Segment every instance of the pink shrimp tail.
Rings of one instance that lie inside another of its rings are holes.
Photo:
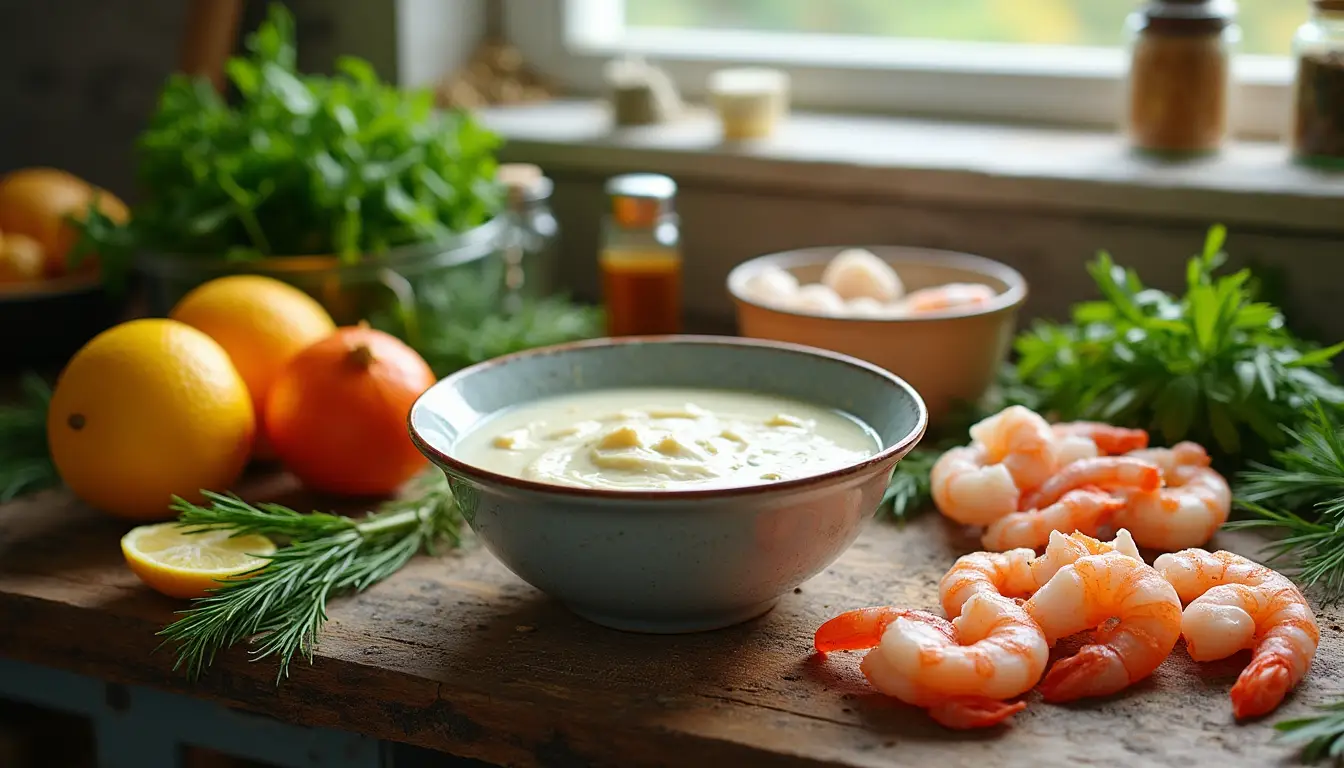
[[[819,627],[814,636],[814,646],[817,651],[823,653],[846,650],[862,650],[872,648],[878,645],[884,632],[897,618],[922,612],[883,606],[856,609],[841,614],[827,621]]]
[[[959,697],[942,702],[928,709],[930,716],[938,723],[948,728],[961,730],[988,727],[998,724],[1027,706],[1023,701],[1009,702],[979,697]]]
[[[1131,682],[1122,660],[1115,650],[1105,645],[1095,644],[1082,647],[1077,654],[1056,663],[1037,686],[1045,701],[1055,703],[1075,700],[1079,698],[1108,695],[1123,689]]]
[[[1234,717],[1238,719],[1254,718],[1267,714],[1277,708],[1293,685],[1293,677],[1289,661],[1279,656],[1265,655],[1256,657],[1241,673],[1230,692]]]

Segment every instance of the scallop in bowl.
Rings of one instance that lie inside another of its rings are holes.
[[[922,437],[928,422],[923,404],[913,388],[888,371],[850,357],[794,345],[729,337],[669,336],[596,340],[533,350],[488,361],[455,373],[428,390],[411,409],[411,440],[447,477],[459,507],[480,541],[515,574],[594,623],[629,631],[676,633],[716,629],[749,620],[770,610],[779,598],[835,561],[857,538],[864,522],[876,512],[894,467]]]
[[[936,427],[959,402],[976,402],[988,391],[1006,357],[1014,335],[1018,311],[1027,296],[1026,280],[1014,269],[996,261],[972,255],[930,249],[893,246],[874,246],[859,248],[815,247],[762,256],[742,263],[731,272],[726,283],[736,305],[738,330],[742,336],[796,343],[830,350],[868,361],[898,375],[917,390],[927,406],[931,426]]]

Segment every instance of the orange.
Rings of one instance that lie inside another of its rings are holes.
[[[167,596],[184,599],[205,597],[223,581],[249,577],[268,563],[266,556],[275,552],[276,546],[267,538],[257,534],[233,536],[229,530],[205,530],[172,522],[137,526],[122,537],[121,546],[127,565],[146,585]]]
[[[14,171],[0,178],[0,231],[23,234],[38,241],[46,257],[45,271],[48,276],[60,276],[67,272],[67,254],[78,239],[78,232],[65,219],[69,216],[82,221],[96,195],[98,210],[117,224],[123,224],[129,219],[129,212],[125,204],[116,196],[64,171],[48,168],[28,168]]]
[[[139,319],[118,325],[96,336],[74,355],[57,380],[48,413],[47,430],[52,458],[64,483],[84,502],[118,517],[140,520],[172,518],[169,506],[173,494],[200,503],[202,490],[228,491],[246,466],[256,428],[251,399],[243,381],[222,347],[202,332],[169,319]]]
[[[0,234],[0,284],[29,282],[43,279],[44,255],[40,244],[32,238],[18,233],[10,233],[6,235]]]
[[[272,387],[264,414],[264,430],[284,465],[312,490],[349,495],[383,495],[393,493],[425,465],[425,460],[411,442],[406,424],[412,403],[436,381],[429,365],[412,349],[394,336],[363,326],[342,328],[296,355]]]
[[[273,278],[250,275],[239,275],[215,279],[195,288],[180,300],[170,313],[170,317],[204,332],[225,349],[246,384],[254,403],[254,409],[260,419],[270,387],[291,359],[301,351],[335,331],[336,325],[322,305],[301,290]],[[257,445],[259,457],[270,458],[268,446]]]

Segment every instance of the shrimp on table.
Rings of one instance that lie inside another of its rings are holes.
[[[1264,715],[1276,709],[1288,692],[1304,677],[1314,657],[1320,636],[1315,617],[1302,593],[1289,579],[1269,568],[1230,552],[1191,549],[1159,556],[1153,565],[1187,604],[1180,625],[1190,657],[1198,662],[1225,658],[1243,649],[1252,649],[1252,659],[1230,691],[1234,715],[1238,719]]]
[[[1060,569],[1022,607],[1040,626],[1051,646],[1060,639],[1095,627],[1093,642],[1082,647],[1075,655],[1055,663],[1038,687],[1046,700],[1055,702],[1114,693],[1150,675],[1170,653],[1181,632],[1181,604],[1174,588],[1151,567],[1119,551],[1085,556]]]
[[[959,616],[965,602],[975,593],[985,593],[1013,598],[1029,597],[1063,567],[1084,556],[1116,551],[1142,561],[1138,551],[1128,532],[1121,528],[1112,542],[1104,542],[1078,532],[1065,535],[1056,530],[1049,534],[1049,543],[1044,554],[1037,557],[1033,549],[1019,548],[1001,552],[975,552],[959,558],[940,581],[940,600],[947,617]]]
[[[909,293],[899,302],[899,306],[910,314],[929,313],[980,306],[990,303],[997,295],[996,291],[988,285],[969,283],[950,283],[945,285],[917,290]]]
[[[1065,466],[1033,492],[1022,498],[1020,502],[1021,509],[1038,509],[1054,504],[1070,491],[1086,488],[1115,489],[1134,489],[1142,491],[1152,491],[1159,488],[1163,479],[1161,469],[1150,462],[1128,456],[1108,456],[1080,460]]]
[[[1052,431],[1058,440],[1087,440],[1095,449],[1094,455],[1120,455],[1148,448],[1149,436],[1145,430],[1118,427],[1100,422],[1081,421],[1052,424]]]
[[[1210,466],[1211,458],[1204,447],[1191,441],[1182,441],[1168,448],[1159,447],[1145,448],[1129,451],[1125,455],[1154,464],[1165,474],[1172,472],[1179,466]]]
[[[1026,707],[1023,701],[1006,701],[1031,689],[1041,677],[1048,660],[1048,647],[1041,629],[1014,600],[980,592],[967,599],[958,618],[949,621],[923,611],[894,608],[868,608],[847,612],[826,622],[816,632],[814,643],[819,652],[868,649],[859,667],[870,684],[882,693],[927,710],[934,720],[948,728],[965,729],[995,725]]]
[[[1230,513],[1232,495],[1226,479],[1211,467],[1194,464],[1178,464],[1163,472],[1166,486],[1151,491],[1123,490],[1117,491],[1125,501],[1124,507],[1116,513],[1116,521],[1131,530],[1137,542],[1143,546],[1168,552],[1206,544],[1227,520]]]
[[[1045,552],[1031,563],[1032,574],[1037,585],[1043,585],[1065,566],[1073,563],[1085,556],[1102,554],[1115,551],[1139,561],[1144,562],[1130,533],[1124,528],[1117,530],[1113,539],[1107,543],[1079,532],[1064,534],[1058,531],[1051,532]]]
[[[1033,489],[1057,470],[1056,447],[1049,425],[1043,418],[1026,408],[1014,406],[971,426],[972,445],[947,450],[936,462],[930,474],[931,491],[935,504],[942,514],[958,522],[970,525],[986,525],[1001,517],[1017,510],[1022,491]]]
[[[1056,502],[1048,507],[1011,513],[991,523],[982,536],[982,544],[987,550],[1002,551],[1018,547],[1037,548],[1044,546],[1049,542],[1052,532],[1073,531],[1094,535],[1110,524],[1115,514],[1126,506],[1125,501],[1115,496],[1098,490],[1081,489],[1067,492]]]

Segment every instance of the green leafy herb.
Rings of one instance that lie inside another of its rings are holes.
[[[1265,529],[1282,535],[1268,546],[1269,561],[1297,569],[1297,579],[1306,586],[1320,586],[1327,600],[1344,597],[1344,440],[1338,424],[1319,403],[1309,411],[1311,419],[1300,430],[1284,429],[1293,447],[1272,452],[1270,463],[1256,463],[1240,475],[1237,504],[1252,514],[1252,518],[1228,523],[1229,530]]]
[[[927,508],[931,499],[930,472],[941,453],[939,449],[918,447],[908,453],[897,465],[881,503],[881,509],[889,506],[892,516],[898,520],[906,520]]]
[[[426,473],[406,498],[387,503],[360,520],[324,513],[302,514],[278,504],[251,505],[233,496],[208,493],[209,506],[198,506],[177,498],[172,508],[179,513],[179,522],[206,530],[229,530],[235,535],[258,534],[284,539],[286,544],[267,557],[268,563],[244,580],[225,582],[209,596],[195,600],[182,617],[158,633],[178,649],[175,669],[185,666],[192,679],[205,672],[220,651],[246,640],[252,645],[254,660],[275,656],[279,660],[278,682],[286,676],[295,654],[310,660],[326,617],[326,601],[342,594],[360,592],[396,572],[418,553],[459,544],[462,519],[441,472]]]
[[[334,254],[349,262],[404,244],[436,241],[482,223],[497,212],[504,198],[494,179],[497,137],[464,113],[437,113],[430,90],[407,92],[379,81],[369,62],[343,57],[333,77],[302,75],[296,71],[293,18],[277,3],[266,21],[247,41],[248,55],[230,60],[226,72],[239,97],[231,106],[203,80],[174,74],[163,89],[158,106],[136,146],[141,199],[127,228],[110,227],[99,219],[86,226],[79,252],[98,251],[111,280],[125,271],[136,248],[187,258],[250,260],[265,256]]]
[[[23,494],[61,485],[61,479],[51,458],[47,437],[47,414],[52,392],[45,380],[34,374],[24,374],[20,382],[21,396],[17,403],[0,407],[0,502],[8,501]]]
[[[1223,468],[1242,467],[1247,459],[1262,459],[1288,439],[1278,425],[1301,425],[1308,404],[1318,400],[1334,411],[1344,404],[1344,393],[1331,369],[1331,360],[1344,349],[1344,343],[1323,350],[1298,338],[1286,329],[1282,313],[1274,306],[1254,300],[1249,270],[1214,276],[1224,261],[1225,230],[1219,225],[1210,231],[1202,254],[1187,262],[1185,295],[1177,296],[1145,286],[1133,270],[1122,269],[1104,252],[1088,268],[1104,298],[1074,306],[1071,324],[1039,323],[1016,340],[1021,383],[1040,393],[1040,409],[1061,420],[1096,419],[1119,425],[1148,429],[1162,445],[1188,439],[1205,444]]]
[[[1308,763],[1317,763],[1326,758],[1338,764],[1344,762],[1344,701],[1340,701],[1318,707],[1319,715],[1278,722],[1274,727],[1279,732],[1278,739],[1281,743],[1301,746],[1301,759]]]

